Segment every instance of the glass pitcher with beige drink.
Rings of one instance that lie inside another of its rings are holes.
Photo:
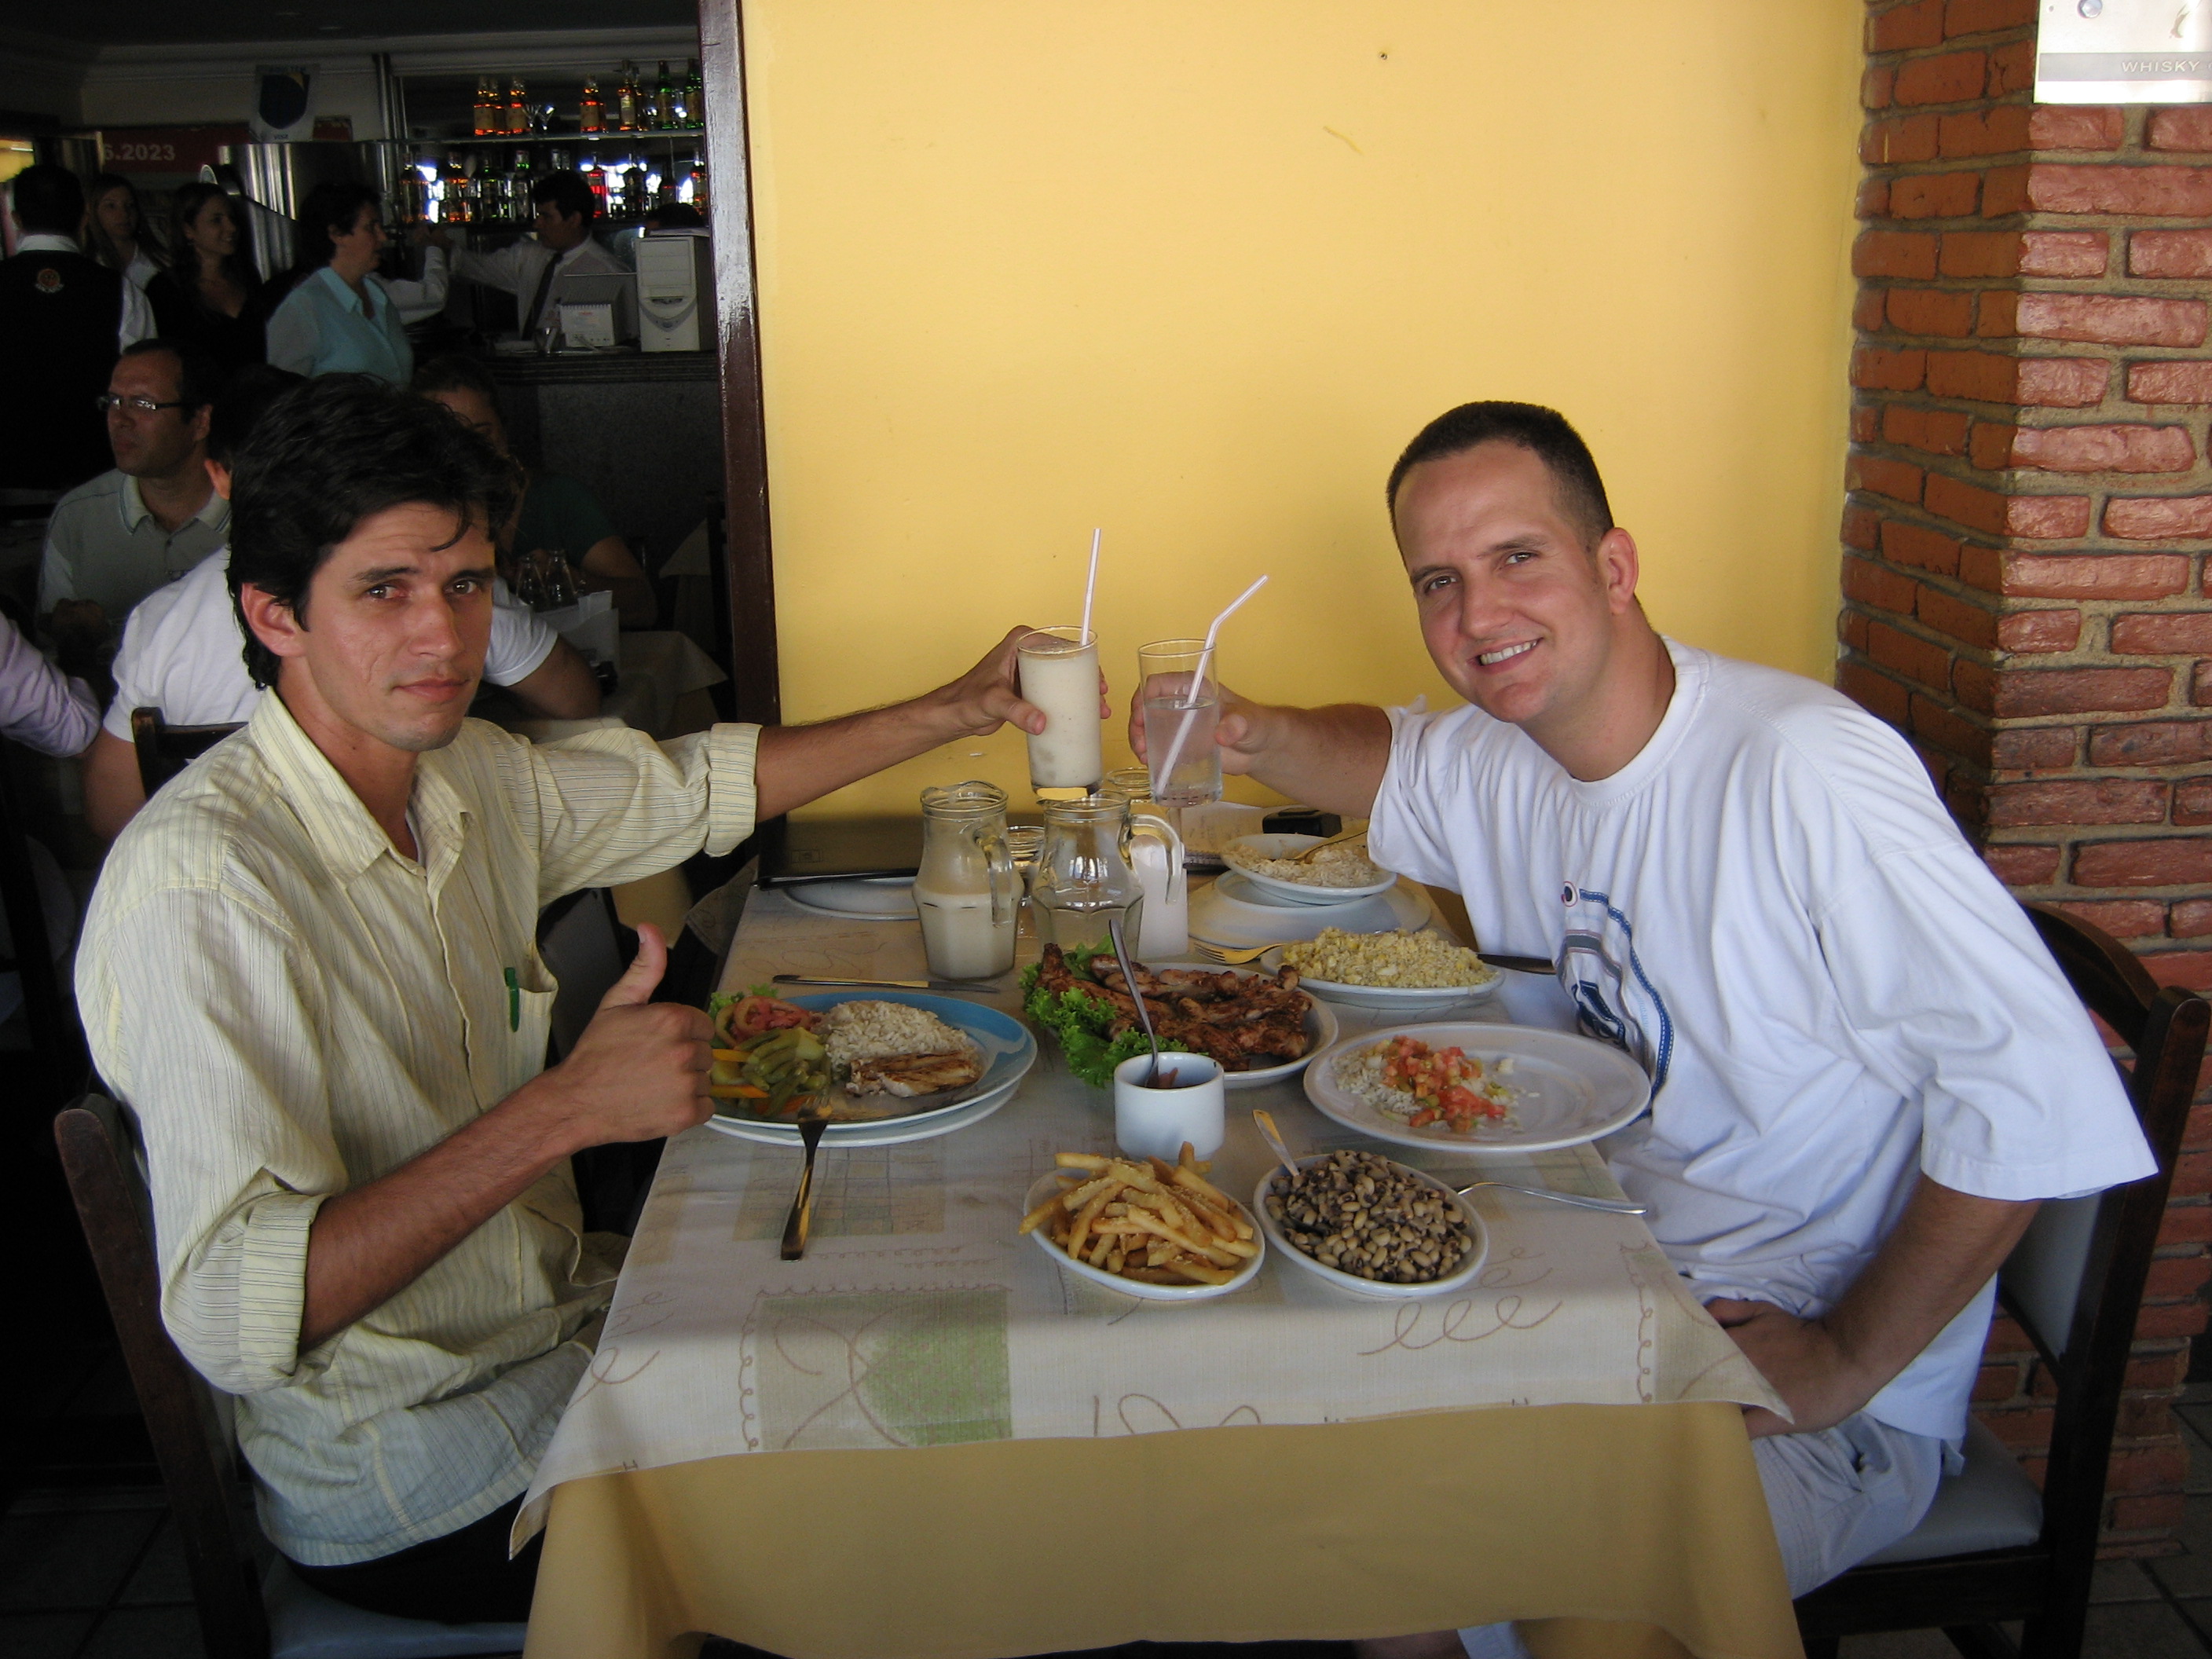
[[[1153,814],[1133,814],[1127,801],[1118,797],[1097,796],[1079,800],[1044,801],[1045,840],[1030,876],[1030,889],[1039,942],[1057,944],[1064,950],[1080,945],[1110,945],[1109,920],[1119,920],[1133,951],[1141,953],[1144,887],[1131,854],[1135,836],[1163,838],[1181,853],[1173,827]]]
[[[988,782],[972,781],[947,787],[931,787],[922,793],[924,841],[913,895],[921,921],[927,966],[933,975],[950,979],[985,979],[1002,974],[1012,966],[1022,886],[1007,842],[1006,793]]]

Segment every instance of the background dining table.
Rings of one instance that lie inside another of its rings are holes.
[[[800,1262],[778,1256],[800,1154],[701,1127],[669,1142],[595,1352],[532,1485],[516,1535],[546,1528],[528,1659],[643,1659],[690,1653],[709,1632],[793,1659],[984,1659],[1153,1641],[1349,1638],[1519,1619],[1539,1656],[1697,1653],[1709,1659],[1796,1659],[1801,1645],[1739,1407],[1776,1402],[1763,1380],[1688,1294],[1640,1220],[1489,1189],[1475,1194],[1491,1253],[1473,1285],[1441,1296],[1395,1301],[1346,1294],[1273,1256],[1245,1289],[1186,1305],[1139,1302],[1064,1273],[1018,1225],[1025,1191],[1060,1152],[1112,1150],[1111,1097],[1073,1076],[1050,1036],[1010,1103],[951,1135],[821,1152],[811,1245]],[[1316,1113],[1295,1079],[1235,1091],[1214,1180],[1243,1200],[1271,1161],[1246,1109],[1266,1105],[1299,1152],[1364,1144],[1425,1168],[1597,1196],[1620,1194],[1595,1147],[1480,1159],[1378,1146]],[[774,974],[914,979],[926,975],[917,922],[831,917],[769,891],[747,902],[722,983],[744,989]],[[1566,1010],[1551,981],[1510,973],[1504,994],[1441,1017],[1563,1024]],[[1334,1004],[1346,1036],[1403,1018]],[[963,999],[1016,1011],[1013,975]]]

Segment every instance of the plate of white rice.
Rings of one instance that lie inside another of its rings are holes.
[[[1571,1033],[1544,1028],[1476,1023],[1388,1026],[1345,1040],[1312,1060],[1303,1078],[1305,1092],[1317,1110],[1347,1127],[1391,1144],[1481,1155],[1498,1151],[1535,1152],[1576,1146],[1625,1127],[1647,1109],[1650,1081],[1638,1063],[1621,1049]],[[1508,1110],[1504,1121],[1480,1123],[1465,1133],[1437,1121],[1415,1128],[1407,1121],[1414,1102],[1383,1083],[1370,1059],[1376,1050],[1401,1035],[1415,1038],[1434,1051],[1456,1047],[1504,1081]]]

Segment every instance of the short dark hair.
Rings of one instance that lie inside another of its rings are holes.
[[[286,392],[306,381],[305,376],[264,362],[242,366],[227,380],[215,398],[205,447],[209,458],[227,467],[239,447],[271,405]]]
[[[690,204],[678,202],[660,204],[649,210],[645,216],[653,225],[664,229],[697,228],[705,227],[705,219],[695,206]]]
[[[445,354],[418,365],[410,380],[411,390],[426,398],[440,392],[467,391],[482,398],[495,415],[501,411],[498,389],[490,374],[477,360],[456,354]]]
[[[1406,474],[1422,463],[1468,451],[1485,443],[1502,441],[1533,453],[1552,472],[1562,510],[1583,532],[1590,547],[1614,526],[1604,485],[1589,448],[1569,422],[1557,411],[1543,406],[1494,399],[1459,405],[1432,421],[1408,444],[1392,469],[1386,489],[1386,503],[1392,514]]]
[[[571,170],[549,172],[538,177],[531,187],[531,198],[533,204],[551,203],[566,216],[580,216],[590,223],[597,211],[597,198],[580,173]]]
[[[188,419],[191,413],[214,402],[222,377],[220,365],[204,349],[193,343],[156,337],[137,341],[122,349],[120,359],[159,354],[173,356],[179,366],[179,399]]]
[[[80,232],[86,204],[82,184],[74,171],[52,163],[36,163],[15,174],[11,183],[14,210],[26,232],[57,234],[75,238]]]
[[[362,208],[381,210],[381,194],[371,185],[352,181],[327,181],[313,186],[306,198],[297,221],[300,234],[295,266],[310,271],[330,262],[336,251],[332,230],[349,234],[357,223]]]
[[[313,575],[364,520],[395,507],[417,503],[450,510],[490,532],[511,514],[517,492],[512,465],[443,407],[364,374],[327,374],[287,391],[268,407],[232,459],[231,555],[228,575],[250,677],[258,687],[275,685],[280,660],[254,635],[238,599],[249,583],[285,605],[305,626],[307,597]]]

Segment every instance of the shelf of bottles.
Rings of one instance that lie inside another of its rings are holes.
[[[447,225],[526,226],[532,217],[532,186],[546,172],[577,170],[597,198],[603,217],[616,224],[638,222],[655,210],[680,204],[708,214],[709,193],[703,149],[703,95],[698,64],[694,59],[684,73],[672,76],[665,60],[650,82],[629,62],[613,77],[586,77],[569,118],[553,103],[534,101],[523,78],[478,76],[469,137],[416,145],[406,179],[415,217]],[[602,91],[603,81],[611,78],[611,95]]]

